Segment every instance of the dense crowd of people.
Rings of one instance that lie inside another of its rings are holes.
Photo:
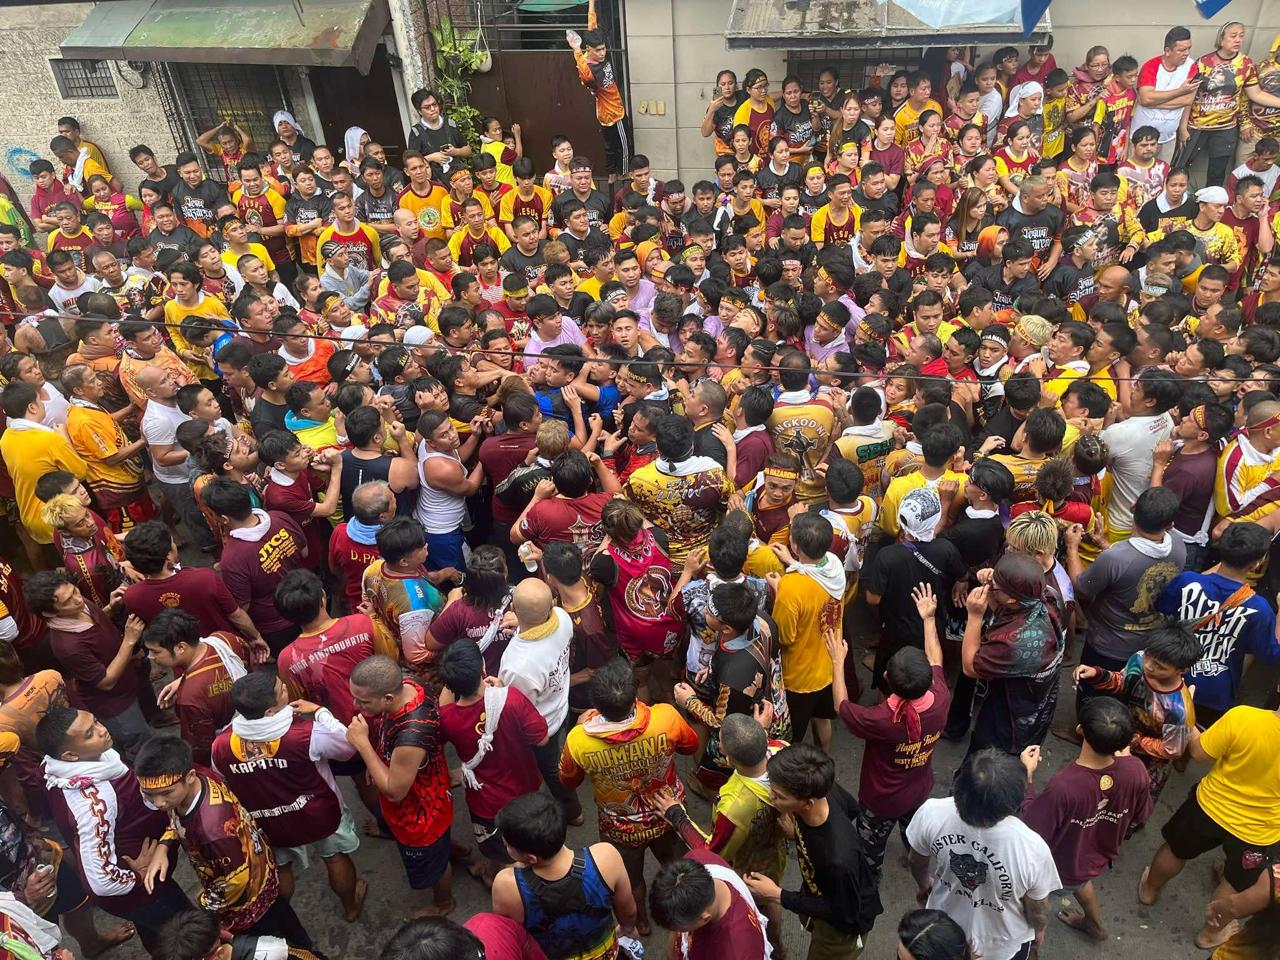
[[[563,135],[550,139],[552,169],[539,176],[518,124],[489,118],[472,144],[425,89],[398,165],[357,126],[336,147],[312,141],[285,109],[262,147],[230,120],[169,161],[141,144],[127,158],[145,177],[133,190],[72,117],[61,118],[26,205],[0,198],[1,488],[12,549],[0,576],[0,958],[64,957],[62,927],[88,958],[136,935],[155,960],[324,956],[289,897],[316,855],[345,921],[357,922],[371,890],[353,854],[374,836],[395,842],[409,889],[377,890],[413,915],[380,949],[385,960],[640,960],[653,923],[669,932],[672,958],[766,960],[807,934],[810,960],[857,957],[874,925],[895,924],[899,960],[1027,960],[1048,936],[1106,941],[1100,887],[1177,767],[1205,770],[1168,822],[1136,896],[1150,906],[1188,862],[1220,849],[1219,880],[1203,921],[1172,920],[1219,960],[1277,956],[1280,748],[1273,540],[1280,527],[1280,50],[1259,64],[1242,54],[1245,25],[1228,22],[1205,52],[1179,27],[1146,63],[1095,46],[1073,71],[1057,67],[1049,41],[1028,51],[935,51],[918,72],[880,70],[858,91],[827,68],[809,92],[798,78],[721,71],[701,129],[715,150],[706,180],[660,182],[631,144],[623,98],[593,11],[587,30],[567,37],[584,87],[593,95],[609,169],[597,171]],[[879,895],[894,828],[906,844],[919,907]],[[454,866],[491,888],[492,908],[455,924]],[[862,742],[856,796],[836,783],[836,725]],[[567,846],[587,783],[595,798],[598,843]],[[947,788],[936,783],[932,757],[941,738],[969,745]],[[1055,735],[1079,755],[1037,785],[1041,746]],[[1265,675],[1257,705],[1242,697],[1249,668]],[[173,877],[184,856],[199,883],[190,894]],[[1053,933],[1052,895],[1074,896]],[[452,839],[464,806],[475,843]]]

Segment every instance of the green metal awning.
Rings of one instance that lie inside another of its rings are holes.
[[[1030,31],[1022,29],[1019,0],[817,0],[734,0],[724,37],[730,49],[848,49],[957,46],[1013,42],[1025,44],[1042,40],[1051,28],[1048,13]]]
[[[353,67],[367,73],[378,41],[390,22],[386,0],[122,0],[95,5],[82,24],[60,44],[63,55],[74,58],[155,61]]]

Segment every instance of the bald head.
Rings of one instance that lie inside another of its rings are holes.
[[[367,525],[377,524],[389,520],[394,513],[396,503],[394,493],[387,482],[379,480],[361,484],[352,492],[352,506],[356,519]]]
[[[1251,432],[1280,413],[1280,401],[1264,401],[1254,405],[1247,413],[1247,427]]]
[[[404,208],[398,208],[393,214],[393,222],[397,228],[406,226],[416,221],[416,215],[411,211]]]
[[[550,619],[554,603],[551,590],[543,581],[535,579],[525,579],[514,588],[511,607],[516,616],[521,630],[526,630],[542,625]]]

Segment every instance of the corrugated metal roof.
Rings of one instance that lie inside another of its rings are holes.
[[[725,32],[728,47],[738,49],[764,48],[809,49],[963,45],[1004,41],[1020,37],[1025,44],[1041,38],[1050,30],[1049,16],[1045,15],[1027,37],[1020,22],[1020,0],[859,0],[735,0]],[[982,11],[983,20],[965,14],[974,8]]]
[[[366,73],[376,45],[390,20],[386,0],[302,0],[296,7],[293,0],[126,0],[95,5],[82,24],[59,45],[65,56],[95,59],[158,60],[181,62],[354,66]]]

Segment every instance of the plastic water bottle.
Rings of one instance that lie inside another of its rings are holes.
[[[631,937],[619,937],[618,944],[620,948],[630,954],[633,960],[643,960],[645,953],[645,948],[644,944],[640,939]]]
[[[576,31],[572,29],[568,29],[566,32],[566,39],[570,46],[575,48],[580,46],[582,41],[581,35]]]

